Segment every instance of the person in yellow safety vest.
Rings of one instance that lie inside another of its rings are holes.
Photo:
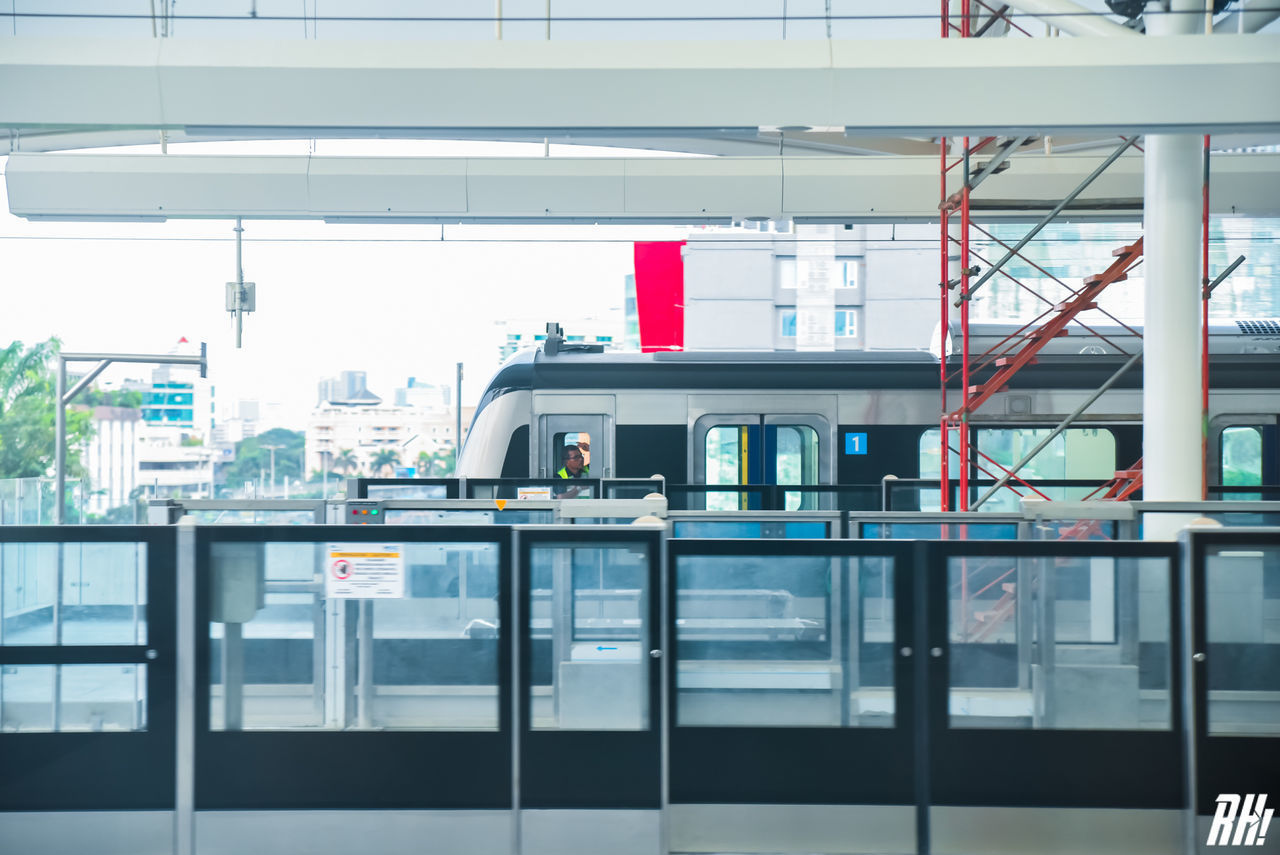
[[[556,477],[560,479],[568,479],[589,478],[589,466],[585,464],[584,455],[577,445],[566,445],[562,450],[562,467],[556,472]]]

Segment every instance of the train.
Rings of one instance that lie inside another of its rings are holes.
[[[716,507],[712,488],[749,490],[754,485],[789,487],[785,509],[815,506],[802,488],[874,487],[886,479],[936,479],[940,473],[942,381],[938,355],[925,352],[605,352],[601,346],[567,343],[553,332],[541,347],[517,352],[500,367],[484,389],[459,459],[458,474],[466,477],[553,478],[567,444],[588,447],[588,469],[592,478],[664,478],[668,485],[694,485]],[[1141,346],[1139,328],[1093,326],[1056,339],[970,417],[973,483],[988,482],[1026,453],[1118,371]],[[1210,485],[1280,485],[1280,320],[1216,321],[1211,327],[1207,460]],[[1027,482],[1089,480],[1101,483],[1142,458],[1142,369],[1138,364],[1121,377],[1019,473]],[[1017,336],[1011,325],[972,325],[970,353]],[[959,359],[948,356],[947,407],[960,407]],[[1079,499],[1089,491],[1068,485],[1050,497]],[[1007,510],[1016,497],[1011,493],[988,507]],[[722,509],[745,507],[729,494]],[[956,479],[960,462],[953,458],[949,474]]]

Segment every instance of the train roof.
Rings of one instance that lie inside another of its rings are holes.
[[[938,389],[941,381],[938,361],[927,353],[916,351],[885,352],[867,351],[807,352],[671,352],[659,353],[608,352],[565,345],[553,356],[542,349],[518,351],[493,375],[484,402],[502,393],[523,389],[628,389],[671,390]],[[1046,354],[1011,378],[1009,389],[1097,389],[1129,359],[1127,353]],[[1280,352],[1212,355],[1210,379],[1212,388],[1234,389],[1273,388],[1280,384]],[[1119,388],[1141,388],[1143,372],[1135,366],[1115,384]],[[959,389],[959,359],[953,356],[948,362],[949,388]],[[974,375],[978,382],[995,370],[993,366]]]

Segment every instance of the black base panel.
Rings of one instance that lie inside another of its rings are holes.
[[[237,732],[207,734],[199,739],[196,796],[196,809],[509,809],[511,805],[511,735],[497,732],[463,733],[383,732],[348,733]]]
[[[171,733],[63,733],[0,735],[0,811],[89,810],[171,810],[174,806],[174,739]]]
[[[671,730],[671,770],[670,799],[672,803],[848,804],[909,804],[914,802],[912,754],[907,740],[892,730],[817,728],[745,728],[677,727]]]
[[[1032,806],[1179,809],[1184,805],[1184,769],[1180,739],[1174,732],[977,730],[955,729],[934,741],[934,761],[932,771],[932,799],[935,804],[962,806]]]
[[[655,809],[661,807],[659,745],[656,733],[651,731],[609,732],[534,731],[525,734],[522,744],[520,805],[524,808],[576,808]]]

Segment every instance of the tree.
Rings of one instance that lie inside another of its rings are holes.
[[[358,469],[358,461],[352,449],[340,449],[338,453],[333,460],[332,466],[335,471],[341,471],[344,476],[353,471]]]
[[[303,453],[306,436],[301,432],[275,427],[255,437],[249,437],[236,444],[236,459],[226,467],[226,484],[237,485],[245,481],[257,482],[264,474],[269,478],[271,474],[271,447],[275,447],[275,472],[277,479],[301,479],[303,470]]]
[[[54,467],[56,394],[53,363],[61,345],[56,338],[27,347],[17,340],[0,350],[0,478],[49,477]],[[92,414],[87,409],[69,409],[66,414],[66,471],[69,478],[81,477],[84,473],[79,452],[92,433]]]
[[[391,474],[394,475],[394,468],[400,461],[400,456],[397,450],[389,448],[385,448],[378,451],[374,456],[372,462],[372,472],[381,474],[385,469],[391,468]]]

